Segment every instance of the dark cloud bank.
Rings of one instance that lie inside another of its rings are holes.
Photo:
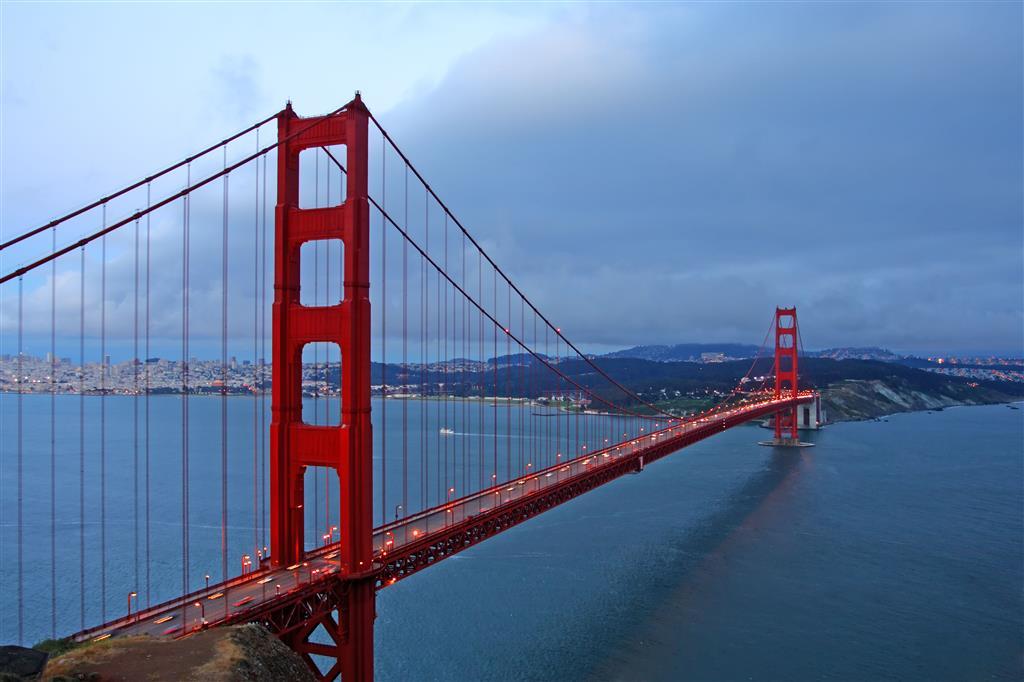
[[[690,340],[759,341],[775,304],[796,304],[808,346],[883,345],[903,350],[1022,353],[1022,70],[1020,5],[894,4],[647,7],[643,12],[601,7],[539,33],[494,43],[460,61],[437,88],[382,116],[434,184],[523,287],[574,338],[595,348]]]

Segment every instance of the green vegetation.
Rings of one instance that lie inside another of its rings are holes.
[[[32,648],[47,653],[51,657],[56,657],[75,649],[82,647],[86,643],[80,642],[76,642],[70,638],[62,638],[58,639],[49,639],[43,640],[35,644]]]
[[[658,401],[653,404],[660,409],[675,415],[682,416],[688,414],[693,414],[707,409],[714,405],[718,399],[713,397],[682,397]]]

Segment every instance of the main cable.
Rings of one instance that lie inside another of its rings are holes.
[[[48,229],[52,229],[71,219],[108,203],[112,200],[144,185],[149,185],[155,180],[194,161],[219,148],[261,127],[275,118],[280,114],[275,113],[239,132],[191,156],[184,159],[124,188],[106,196],[90,204],[51,221],[46,224],[30,230],[1,244],[0,251],[5,249]]]
[[[268,153],[294,138],[311,130],[344,111],[348,106],[347,104],[321,117],[312,123],[282,138],[258,151],[194,184],[188,179],[186,188],[155,203],[142,210],[135,213],[50,254],[40,258],[1,277],[0,284],[32,271],[36,268],[64,255],[126,225],[139,218],[189,195],[193,192],[223,176]],[[190,169],[190,163],[185,166]]]

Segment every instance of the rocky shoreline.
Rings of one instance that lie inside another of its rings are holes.
[[[901,412],[936,411],[949,407],[1011,403],[1022,399],[1024,395],[1015,395],[988,387],[950,382],[940,388],[925,391],[898,377],[864,380],[849,379],[834,383],[822,390],[822,401],[829,422],[858,421],[870,420]]]

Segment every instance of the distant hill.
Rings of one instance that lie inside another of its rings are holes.
[[[908,409],[936,409],[946,405],[1002,402],[1023,397],[1024,384],[947,376],[893,362],[872,360],[802,357],[799,366],[801,387],[822,389],[832,419],[863,419]],[[624,395],[583,360],[573,359],[558,363],[559,371],[572,378],[572,385],[560,379],[534,359],[518,365],[499,361],[497,365],[476,362],[456,368],[441,365],[408,367],[371,363],[371,381],[376,387],[385,382],[395,390],[426,395],[534,397],[576,392],[576,384],[607,400],[625,406],[632,404]],[[761,358],[753,368],[749,359],[709,363],[602,357],[595,360],[601,369],[647,401],[683,401],[675,409],[694,409],[693,401],[699,399],[711,405],[714,396],[729,393],[748,372],[753,379],[748,388],[771,385],[772,357]],[[729,346],[707,344],[694,347],[716,348],[708,352],[724,352]],[[331,383],[337,383],[337,368],[332,366],[328,373]]]
[[[721,353],[727,358],[738,359],[755,357],[759,350],[757,346],[748,344],[726,343],[691,343],[687,344],[663,345],[643,345],[609,353],[600,357],[614,359],[637,359],[661,362],[700,362],[703,353]]]
[[[609,353],[599,357],[614,359],[621,358],[640,359],[661,362],[701,362],[704,354],[722,354],[725,359],[743,359],[756,357],[759,349],[755,345],[735,343],[689,343],[670,345],[643,345]],[[906,358],[887,349],[876,347],[841,347],[814,351],[806,351],[801,355],[838,360],[870,360],[886,362],[904,362]],[[771,348],[765,350],[762,354],[770,354]]]
[[[886,362],[901,362],[906,358],[889,350],[877,347],[840,347],[806,352],[806,356],[813,357],[828,358],[836,360],[870,360]]]

